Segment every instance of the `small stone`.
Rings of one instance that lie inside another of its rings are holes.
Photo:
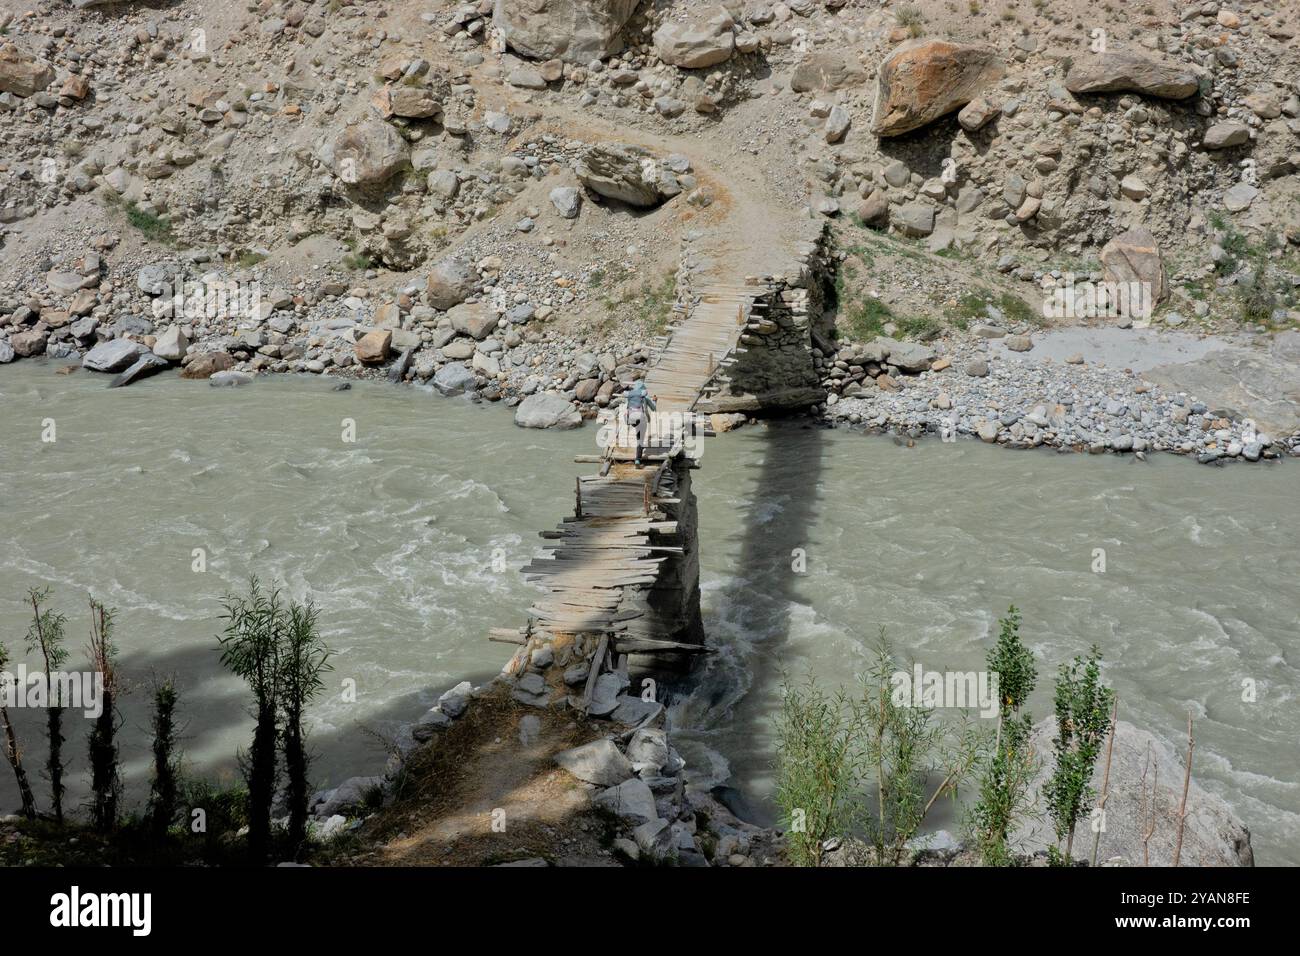
[[[580,211],[582,199],[580,191],[576,187],[568,186],[562,186],[552,189],[549,195],[550,200],[563,219],[574,219],[578,217]]]

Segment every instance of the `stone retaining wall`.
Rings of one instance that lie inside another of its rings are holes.
[[[810,222],[798,226],[807,236],[798,242],[798,255],[784,274],[761,277],[771,290],[757,298],[740,339],[740,347],[721,390],[701,400],[697,408],[703,413],[771,413],[801,409],[825,401],[826,395],[813,362],[818,340],[826,340],[826,330],[822,327],[827,287],[834,268],[830,251],[831,233],[825,222]]]

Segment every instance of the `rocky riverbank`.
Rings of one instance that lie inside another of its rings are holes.
[[[1012,448],[1047,447],[1091,453],[1111,452],[1136,454],[1163,451],[1192,456],[1204,464],[1228,460],[1257,461],[1300,456],[1300,435],[1271,435],[1246,417],[1207,405],[1196,396],[1157,384],[1129,368],[1087,362],[1079,352],[1060,359],[1033,357],[1034,335],[1008,335],[1005,328],[986,324],[973,327],[971,333],[928,346],[881,337],[866,345],[845,347],[821,362],[830,394],[819,412],[828,423],[909,436],[936,435],[947,441],[967,436]]]
[[[756,826],[732,814],[673,747],[663,707],[614,708],[619,690],[610,691],[610,710],[595,720],[577,718],[573,697],[553,697],[544,674],[555,661],[539,655],[539,663],[516,677],[506,673],[480,688],[464,682],[448,690],[425,716],[402,730],[386,776],[353,778],[314,797],[315,831],[324,838],[347,831],[360,838],[348,862],[531,866],[568,865],[786,866],[785,834],[779,828]],[[1184,759],[1169,742],[1121,720],[1117,725],[1108,768],[1094,767],[1093,791],[1107,793],[1106,815],[1095,851],[1099,866],[1172,865],[1177,844],[1183,863],[1200,866],[1254,866],[1250,831],[1223,801],[1191,780],[1185,819],[1178,818]],[[1027,794],[1027,809],[1013,839],[1021,866],[1046,866],[1054,838],[1046,821],[1045,788],[1052,760],[1053,722],[1047,719],[1036,726],[1032,740],[1039,768]],[[979,866],[979,854],[943,830],[913,840],[911,866]],[[871,849],[845,834],[826,842],[823,866],[873,866]],[[564,670],[564,682],[577,687],[586,674],[582,658]],[[495,751],[519,766],[503,781],[490,755]],[[1087,860],[1093,842],[1084,834],[1076,845],[1076,859]],[[573,781],[557,799],[556,780]],[[466,812],[465,802],[492,812]]]
[[[338,281],[269,290],[243,320],[199,317],[179,324],[168,314],[247,281],[214,268],[187,283],[186,270],[205,265],[200,256],[143,265],[129,284],[107,279],[97,253],[88,250],[67,272],[51,272],[46,281],[72,297],[61,309],[39,303],[15,304],[3,317],[8,335],[0,339],[0,362],[40,355],[116,377],[107,381],[118,386],[171,365],[185,378],[208,378],[213,385],[247,384],[258,374],[301,373],[407,382],[516,408],[516,423],[529,427],[575,427],[609,405],[648,369],[656,354],[653,341],[627,343],[622,333],[584,335],[546,326],[551,307],[541,295],[495,293],[503,281],[501,259],[448,260],[441,271],[463,273],[467,302],[439,310],[425,302],[439,295],[436,279],[383,296]],[[844,344],[828,355],[813,347],[810,360],[827,398],[811,410],[829,424],[911,437],[972,438],[1013,448],[1047,447],[1093,453],[1173,452],[1207,463],[1300,457],[1300,434],[1271,434],[1252,419],[1151,379],[1126,365],[1086,360],[1082,352],[1061,356],[1034,344],[1061,334],[987,322],[924,344],[882,336],[868,342]],[[102,286],[121,316],[110,320],[77,305]],[[1133,332],[1131,355],[1155,347],[1179,333]],[[746,420],[740,414],[715,415],[715,430],[728,430]],[[1199,340],[1197,353],[1233,347],[1227,339]],[[666,287],[658,306],[669,311],[677,296]],[[689,275],[689,256],[684,256],[678,279]],[[171,298],[175,289],[189,290],[189,300]],[[1281,347],[1300,335],[1278,333]]]
[[[214,384],[241,384],[256,372],[298,372],[428,383],[444,394],[472,393],[478,398],[515,405],[540,392],[558,392],[590,417],[644,372],[651,358],[651,345],[634,337],[654,330],[674,306],[672,277],[644,286],[634,301],[607,301],[611,312],[630,311],[640,319],[606,334],[590,333],[556,316],[585,308],[609,277],[600,269],[579,264],[564,269],[549,250],[566,244],[554,232],[603,216],[577,187],[559,185],[549,190],[545,207],[527,207],[518,222],[491,224],[419,277],[390,275],[387,288],[374,270],[362,275],[233,264],[212,252],[193,250],[151,260],[113,255],[117,264],[110,270],[107,259],[120,240],[102,234],[81,251],[39,264],[22,279],[27,291],[0,298],[0,363],[42,355],[57,359],[78,359],[87,370],[125,374],[113,383],[120,385],[173,364],[185,378],[214,378]],[[686,157],[668,156],[653,189],[631,200],[626,193],[641,183],[642,151],[608,147],[592,148],[546,136],[510,157],[526,181],[576,165],[588,196],[599,202],[613,196],[651,208],[695,184]],[[612,220],[601,242],[636,249],[646,227],[629,229]],[[530,415],[521,424],[578,424],[574,415]],[[313,258],[309,249],[298,251],[298,260]]]
[[[781,832],[744,822],[718,801],[672,745],[663,705],[626,696],[627,681],[602,681],[589,710],[580,710],[578,700],[596,647],[594,641],[585,654],[581,643],[564,645],[557,659],[549,645],[532,647],[519,670],[507,672],[478,688],[465,681],[443,693],[433,708],[398,733],[386,775],[352,778],[312,798],[317,830],[323,837],[353,830],[361,845],[349,862],[481,865],[613,865],[752,866],[780,864],[784,839]]]

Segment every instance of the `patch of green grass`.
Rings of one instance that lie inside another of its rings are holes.
[[[1243,261],[1260,258],[1262,251],[1253,246],[1245,235],[1231,228],[1224,230],[1218,245],[1224,250],[1225,256],[1215,264],[1215,270],[1220,275],[1229,275],[1237,271]]]
[[[850,304],[845,303],[841,299],[841,311],[840,324],[848,333],[852,341],[868,341],[883,333],[883,326],[887,322],[896,320],[888,305],[876,297],[866,296]]]
[[[353,252],[344,256],[342,260],[344,267],[351,271],[363,271],[372,268],[374,264],[372,257],[368,254],[364,253]]]
[[[643,283],[635,307],[637,318],[656,334],[661,334],[667,329],[672,317],[672,309],[676,299],[676,273],[670,273],[657,283],[651,282]]]
[[[588,278],[588,286],[592,289],[599,289],[603,287],[606,277],[604,270],[599,268],[592,271]]]
[[[898,24],[907,29],[911,37],[919,37],[923,31],[924,17],[920,9],[914,5],[909,3],[900,5],[895,11],[894,15]]]
[[[612,314],[618,312],[630,313],[631,317],[645,327],[651,335],[661,335],[666,331],[672,319],[676,295],[676,272],[668,272],[658,280],[650,279],[645,281],[637,288],[624,293],[621,297],[607,297],[602,300],[602,305]]]
[[[1098,259],[1080,256],[1061,256],[1056,261],[1055,266],[1063,273],[1068,273],[1080,279],[1101,271],[1101,265]]]
[[[72,818],[61,826],[48,819],[20,820],[4,826],[6,839],[0,840],[0,866],[43,866],[204,865],[221,866],[247,863],[245,840],[237,834],[246,823],[247,790],[242,787],[191,779],[183,781],[178,813],[165,835],[160,836],[148,820],[138,812],[126,814],[112,833],[101,833]],[[205,831],[196,833],[192,828],[196,810],[201,810]]]
[[[911,316],[896,319],[895,322],[901,335],[922,340],[926,340],[936,337],[942,333],[942,325],[932,317],[924,316]]]
[[[986,288],[977,291],[964,293],[959,297],[955,313],[956,317],[966,321],[987,318],[986,308],[991,298],[991,294]]]
[[[875,253],[873,249],[866,245],[852,245],[847,250],[851,256],[856,258],[862,263],[864,267],[869,269],[875,266]]]
[[[128,222],[150,240],[161,242],[171,242],[173,237],[170,223],[165,219],[141,209],[134,203],[127,203],[126,212]]]
[[[1241,285],[1238,290],[1238,300],[1240,308],[1240,317],[1243,322],[1256,325],[1273,326],[1273,311],[1280,306],[1282,299],[1278,290],[1274,289],[1262,272],[1256,274],[1252,280]]]
[[[922,251],[919,239],[908,239],[891,236],[883,236],[882,241],[889,245],[891,251],[903,257],[918,262],[929,263],[929,253]]]
[[[1194,280],[1184,283],[1183,288],[1187,295],[1194,300],[1201,301],[1207,301],[1212,290],[1209,280],[1206,277]]]
[[[851,262],[845,260],[836,271],[833,283],[836,302],[843,303],[847,302],[850,297],[849,284],[856,276],[857,270]]]
[[[1225,254],[1215,265],[1215,273],[1220,276],[1234,275],[1246,268],[1250,276],[1239,284],[1236,291],[1238,317],[1243,323],[1273,327],[1273,314],[1276,309],[1295,307],[1298,297],[1295,288],[1278,273],[1295,270],[1292,256],[1285,254],[1284,242],[1276,233],[1265,233],[1259,242],[1254,242],[1216,212],[1209,217],[1210,224],[1218,231],[1218,244]]]
[[[250,268],[266,260],[266,255],[249,250],[242,251],[237,259],[238,265],[242,268]]]
[[[1008,292],[1003,292],[997,300],[997,306],[1004,315],[1012,322],[1023,323],[1033,325],[1040,325],[1044,322],[1042,315],[1034,310],[1020,297]]]

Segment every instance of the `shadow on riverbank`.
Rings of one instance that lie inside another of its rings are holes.
[[[237,750],[224,750],[212,742],[236,737],[240,754],[253,738],[252,697],[222,669],[215,635],[211,645],[179,647],[162,653],[126,652],[117,663],[123,693],[119,697],[121,723],[118,733],[119,758],[124,787],[123,814],[142,812],[148,799],[152,773],[152,732],[150,728],[153,678],[174,677],[180,696],[178,708],[179,746],[185,776],[224,788],[241,784]],[[382,774],[386,758],[385,738],[392,739],[401,725],[415,722],[450,684],[432,686],[385,700],[381,707],[365,709],[365,717],[326,727],[309,725],[307,742],[312,756],[311,781],[317,790],[337,785],[348,777]],[[67,710],[64,719],[65,809],[75,818],[82,817],[91,791],[86,742],[93,721],[77,710]],[[39,810],[48,810],[49,786],[43,772],[48,752],[44,709],[12,708],[10,712]],[[19,799],[13,776],[7,772],[0,779],[0,807],[9,812],[18,809]],[[326,696],[340,695],[344,673],[326,674]],[[486,670],[462,676],[476,687],[491,681],[498,673]],[[366,688],[358,691],[358,704],[365,704]],[[383,694],[382,686],[368,693]]]

